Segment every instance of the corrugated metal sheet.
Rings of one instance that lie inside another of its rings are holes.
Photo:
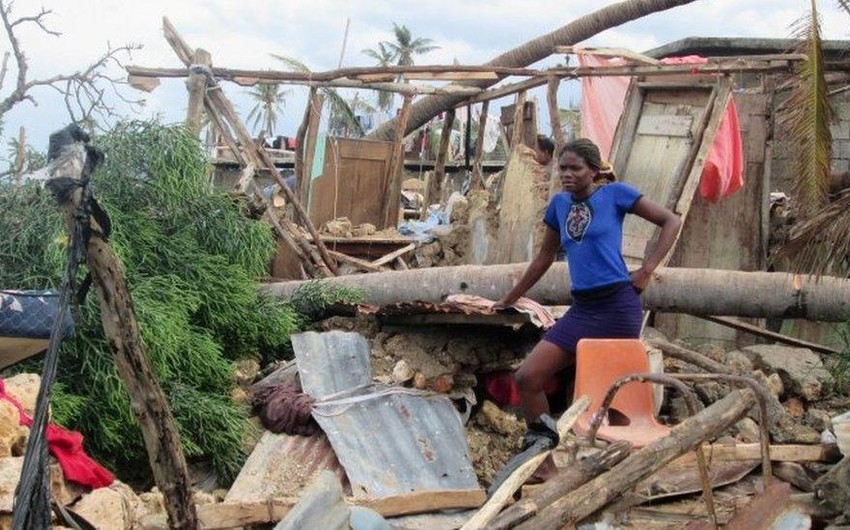
[[[284,497],[298,497],[303,489],[314,481],[324,469],[334,473],[341,481],[345,490],[349,490],[348,480],[326,436],[322,433],[310,437],[276,434],[266,431],[243,467],[223,502],[241,502],[264,501],[269,498]]]
[[[335,331],[321,334],[310,332],[293,336],[293,344],[305,391],[318,398],[312,414],[326,434],[349,478],[354,496],[375,498],[433,489],[462,489],[478,487],[460,417],[448,398],[442,395],[426,393],[395,387],[362,387],[364,379],[371,380],[368,344],[360,334]],[[343,398],[323,401],[309,390],[307,381],[324,396],[348,392]],[[326,381],[319,381],[323,373]]]
[[[324,332],[326,333],[307,332],[294,335],[291,339],[294,350],[303,391],[317,400],[321,400],[343,391],[372,384],[372,375],[369,346],[365,338],[356,333],[337,331]]]

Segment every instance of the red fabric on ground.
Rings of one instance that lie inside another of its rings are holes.
[[[494,401],[498,406],[506,406],[519,407],[521,402],[518,388],[514,376],[514,372],[506,370],[489,373],[485,375],[484,387],[488,397]],[[544,391],[547,395],[551,395],[557,392],[561,387],[556,376],[549,379],[544,387]]]
[[[62,468],[65,479],[93,489],[109,486],[114,480],[114,476],[107,470],[86,454],[82,446],[83,438],[80,433],[66,430],[54,424],[48,424],[46,434],[49,450],[57,460]],[[31,428],[33,421],[15,398],[6,393],[4,380],[0,379],[0,399],[7,401],[18,409],[20,424]]]

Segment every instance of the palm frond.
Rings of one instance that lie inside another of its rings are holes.
[[[365,135],[365,132],[357,119],[353,110],[349,104],[336,90],[329,88],[322,89],[332,108],[335,115],[336,115],[350,127],[356,131],[359,136]]]
[[[795,23],[795,37],[801,40],[797,52],[806,55],[808,59],[802,62],[797,73],[797,81],[785,107],[786,111],[781,118],[787,125],[792,144],[797,148],[794,165],[796,179],[793,192],[799,215],[805,219],[822,208],[826,201],[828,190],[830,169],[831,143],[830,123],[832,118],[828,97],[828,91],[824,76],[824,60],[821,45],[821,37],[819,17],[816,9],[815,0],[811,0],[811,13]]]
[[[777,253],[777,258],[788,258],[794,272],[812,274],[816,276],[827,274],[843,277],[850,276],[850,191],[845,191],[838,198],[792,229],[789,239]]]
[[[294,72],[309,73],[311,72],[310,68],[308,67],[302,62],[294,58],[287,56],[271,53],[271,57],[283,62],[289,70]]]

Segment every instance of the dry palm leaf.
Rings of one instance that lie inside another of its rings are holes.
[[[844,277],[850,275],[850,191],[845,191],[835,200],[808,219],[800,223],[792,229],[789,239],[778,252],[778,256],[790,259],[796,271],[810,273],[818,276],[826,274]]]

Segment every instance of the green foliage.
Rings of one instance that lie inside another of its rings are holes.
[[[833,359],[830,359],[831,363],[830,369],[836,381],[836,389],[845,395],[850,395],[850,321],[841,324],[838,328],[837,335],[841,350]]]
[[[365,296],[363,290],[340,286],[320,280],[312,280],[297,287],[289,301],[294,310],[309,320],[316,320],[322,317],[327,308],[335,304],[354,304],[363,302]]]
[[[259,294],[257,278],[264,276],[275,245],[269,226],[243,217],[232,197],[211,190],[204,155],[197,140],[180,126],[163,126],[148,121],[119,124],[113,131],[97,140],[108,161],[92,176],[93,193],[109,214],[114,225],[110,243],[124,264],[144,345],[156,375],[169,398],[188,458],[210,461],[222,480],[230,480],[243,463],[242,440],[247,424],[244,410],[230,400],[234,358],[262,355],[273,359],[288,353],[288,337],[299,325],[300,318],[288,305]],[[60,359],[59,386],[52,402],[56,419],[86,435],[87,449],[125,479],[144,479],[148,468],[144,445],[123,384],[103,336],[97,297],[91,294],[75,316],[77,334],[64,344]],[[20,190],[0,189],[0,255],[0,286],[11,288],[44,288],[59,285],[64,264],[64,227],[47,192],[29,184]]]

